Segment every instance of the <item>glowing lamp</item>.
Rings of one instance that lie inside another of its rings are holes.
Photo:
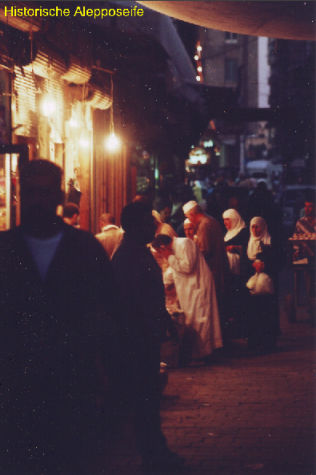
[[[119,150],[121,146],[121,141],[116,135],[114,129],[114,124],[113,103],[113,96],[114,98],[113,89],[113,78],[111,74],[111,96],[110,117],[110,134],[106,137],[105,142],[105,148],[110,152],[115,152]]]
[[[109,136],[105,138],[105,146],[108,151],[113,152],[117,151],[120,147],[121,146],[121,142],[119,138],[116,136],[115,132],[111,132]]]

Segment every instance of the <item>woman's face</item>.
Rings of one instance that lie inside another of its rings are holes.
[[[255,237],[260,237],[260,234],[261,236],[263,230],[261,226],[257,223],[256,224],[252,224],[251,228],[252,232]]]
[[[232,220],[229,218],[224,218],[224,224],[227,230],[229,231],[232,227]]]

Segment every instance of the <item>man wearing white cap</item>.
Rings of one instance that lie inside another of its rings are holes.
[[[225,274],[228,269],[227,259],[225,250],[222,230],[220,225],[216,219],[204,213],[202,209],[196,201],[188,201],[183,207],[183,211],[185,215],[193,224],[196,228],[197,243],[204,256],[206,261],[214,276],[218,301],[220,304],[224,293],[224,284]]]

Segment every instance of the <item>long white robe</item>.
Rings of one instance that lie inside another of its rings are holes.
[[[219,348],[223,346],[221,332],[219,315],[214,281],[213,276],[203,256],[195,242],[187,238],[174,238],[172,246],[175,254],[169,256],[168,261],[169,265],[172,270],[174,281],[180,305],[185,315],[185,325],[194,330],[196,336],[192,354],[193,358],[201,358],[211,354],[214,349]]]

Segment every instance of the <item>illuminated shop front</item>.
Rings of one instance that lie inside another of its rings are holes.
[[[117,144],[117,150],[105,149],[105,139],[114,128],[112,103],[113,97],[111,71],[103,70],[94,73],[92,65],[80,60],[70,52],[62,52],[40,38],[36,40],[32,34],[24,37],[30,47],[23,58],[12,55],[0,55],[1,114],[2,114],[0,146],[27,146],[29,159],[47,158],[63,168],[64,172],[64,188],[66,200],[73,201],[80,205],[80,226],[96,233],[98,218],[105,210],[114,214],[118,220],[121,209],[127,201],[128,179],[127,153],[123,144]],[[19,223],[17,218],[9,218],[8,212],[4,213],[4,202],[8,211],[8,201],[12,199],[12,185],[8,175],[15,176],[14,163],[7,155],[0,155],[0,205],[2,210],[1,229],[5,229]],[[10,29],[10,38],[14,37],[14,30],[6,25],[4,34]],[[17,38],[21,38],[21,33],[17,29]]]

